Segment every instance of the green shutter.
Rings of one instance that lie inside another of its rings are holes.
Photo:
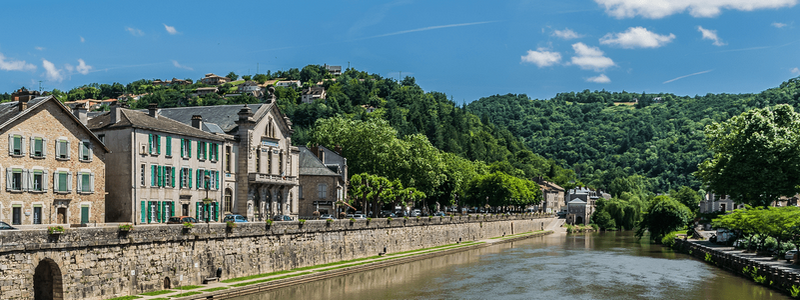
[[[175,207],[175,203],[176,202],[172,201],[170,207],[170,217],[175,216],[175,211],[174,213]]]
[[[217,202],[213,202],[213,217],[214,221],[218,221],[218,204]]]
[[[199,141],[197,141],[197,158],[200,159],[201,157],[202,151],[201,142]]]
[[[191,140],[187,140],[187,144],[186,142],[188,148],[187,151],[188,157],[191,158],[191,150],[192,152],[191,143],[192,145]]]
[[[151,165],[151,186],[155,186],[156,184],[156,167],[155,165]]]
[[[181,157],[183,157],[184,153],[184,140],[186,139],[180,139],[181,152],[180,153]]]
[[[200,202],[196,202],[196,218],[199,222],[200,220],[200,207],[201,203]]]
[[[220,177],[220,173],[219,171],[215,171],[216,179],[216,187],[217,191],[219,189]]]
[[[207,142],[203,142],[203,153],[204,153],[203,155],[205,159],[209,159],[208,154],[208,144]]]
[[[149,153],[153,153],[153,134],[148,134],[149,138],[148,143],[148,151]]]
[[[151,211],[152,202],[148,202],[147,209],[147,223],[150,223],[152,219],[152,209]]]
[[[172,179],[171,185],[174,189],[176,181],[175,176],[175,169],[177,168],[173,167],[171,169],[171,181]]]
[[[172,155],[171,150],[172,138],[169,136],[167,136],[166,139],[166,154],[167,156],[171,156]]]
[[[188,176],[189,174],[188,181],[188,186],[191,190],[192,187],[192,170],[190,167],[189,169]]]
[[[146,205],[146,201],[141,201],[141,223],[146,223],[146,210],[147,212]]]
[[[161,137],[160,135],[156,135],[155,137],[156,139],[156,144],[155,142],[157,149],[157,154],[161,154]]]

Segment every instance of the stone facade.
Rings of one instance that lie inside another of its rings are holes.
[[[0,155],[0,175],[3,186],[0,199],[0,220],[21,228],[43,226],[38,224],[92,225],[105,222],[105,161],[108,150],[66,107],[52,96],[29,99],[0,104],[3,124],[0,128],[0,145],[7,146],[7,152]]]
[[[182,234],[182,225],[159,225],[141,226],[126,234],[118,232],[116,228],[75,228],[57,237],[47,235],[45,230],[6,232],[0,235],[0,300],[34,299],[35,290],[64,296],[52,299],[104,299],[164,289],[167,281],[171,284],[167,288],[202,284],[203,278],[215,276],[218,268],[222,269],[221,279],[225,279],[372,256],[384,251],[398,252],[544,229],[557,219],[514,216],[492,216],[480,219],[464,217],[411,220],[374,219],[370,222],[342,220],[329,224],[324,221],[309,221],[302,225],[297,222],[277,222],[269,227],[263,222],[243,223],[230,232],[226,232],[224,224],[197,226],[188,234]]]
[[[319,210],[321,214],[330,214],[338,217],[336,213],[336,200],[342,200],[337,198],[342,189],[336,189],[337,185],[337,181],[336,177],[328,176],[320,176],[306,175],[300,174],[299,201],[300,207],[299,214],[300,218],[311,219],[314,211]]]

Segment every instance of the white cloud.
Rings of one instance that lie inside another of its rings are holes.
[[[800,75],[800,68],[796,67],[792,69],[791,68],[791,73]]]
[[[79,64],[76,68],[76,69],[78,72],[79,73],[85,75],[89,73],[89,72],[93,67],[86,64],[84,60],[82,59],[78,59],[79,63]]]
[[[671,33],[668,35],[660,35],[650,31],[643,27],[630,27],[627,31],[619,33],[609,33],[600,39],[600,44],[615,45],[626,49],[641,48],[657,48],[666,45],[675,39],[675,35]]]
[[[166,25],[162,23],[164,26],[167,32],[172,35],[179,33],[175,28],[176,27]]]
[[[777,28],[782,28],[788,26],[788,24],[784,23],[776,22],[774,22],[770,25]]]
[[[65,69],[70,73],[72,73],[74,71],[75,67],[67,63],[66,65],[65,63]]]
[[[702,33],[702,39],[706,39],[711,40],[713,41],[713,45],[718,46],[722,46],[728,44],[723,42],[722,41],[717,35],[716,30],[714,30],[706,29],[700,26],[698,26],[698,31]]]
[[[48,80],[61,82],[64,78],[64,76],[61,69],[56,68],[54,64],[49,61],[45,60],[47,59],[42,59],[42,63],[44,68],[47,72],[45,74]]]
[[[41,51],[45,50],[45,48],[43,47],[37,46],[33,48],[36,48],[34,49]]]
[[[126,27],[126,31],[127,31],[133,35],[134,36],[143,36],[144,34],[144,32],[138,29],[130,27]]]
[[[547,49],[543,48],[537,48],[537,51],[532,50],[528,50],[526,55],[521,57],[522,62],[537,64],[536,65],[540,68],[553,65],[559,63],[561,59],[561,54],[557,52],[552,52]]]
[[[654,19],[662,18],[673,14],[682,13],[687,10],[694,17],[714,17],[720,15],[722,9],[727,9],[745,11],[751,11],[759,9],[774,9],[784,7],[791,7],[797,4],[797,0],[651,0],[647,1],[637,0],[595,0],[595,2],[604,7],[607,14],[619,19],[624,18],[631,18],[637,16]]]
[[[83,44],[85,42],[85,38],[81,36],[80,35],[80,40]]]
[[[601,74],[601,75],[593,77],[587,78],[586,80],[587,82],[602,83],[610,83],[611,81],[605,74]]]
[[[32,64],[29,64],[24,61],[6,60],[6,57],[0,52],[0,70],[11,71],[22,71],[35,70],[36,66]]]
[[[598,47],[590,47],[580,42],[572,45],[572,46],[577,55],[571,58],[571,63],[577,65],[583,69],[592,69],[598,72],[615,65],[612,59],[611,59],[602,55],[604,54]]]
[[[565,30],[555,30],[552,34],[552,36],[558,37],[567,40],[574,39],[582,37],[582,35],[580,35],[568,28],[563,29]]]
[[[180,65],[176,60],[172,60],[172,62],[175,67],[193,71],[193,68],[186,66]]]

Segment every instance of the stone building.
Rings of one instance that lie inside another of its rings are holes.
[[[226,169],[224,171],[224,199],[231,199],[230,205],[224,204],[223,212],[242,214],[250,220],[262,220],[277,215],[289,215],[296,218],[299,212],[298,193],[299,149],[291,144],[292,122],[280,112],[274,100],[259,104],[209,106],[174,108],[166,108],[161,110],[162,115],[186,124],[190,124],[192,115],[202,115],[203,130],[210,132],[219,131],[232,137],[230,145],[225,147],[224,153]]]
[[[194,118],[195,127],[161,116],[153,103],[147,112],[136,111],[113,106],[109,112],[89,120],[89,126],[111,150],[106,162],[114,166],[107,173],[106,183],[108,188],[106,217],[109,222],[129,222],[137,224],[164,223],[171,216],[192,216],[199,220],[216,221],[220,219],[220,203],[223,196],[221,186],[223,163],[221,152],[225,145],[226,135],[209,133],[200,129],[202,126],[199,115]]]
[[[600,198],[610,198],[609,194],[593,190],[583,187],[578,187],[568,191],[564,201],[567,201],[567,223],[584,225],[589,223],[591,216],[594,212],[596,205],[596,201]]]
[[[86,120],[86,109],[81,107],[74,116],[66,106],[52,96],[41,97],[37,92],[22,88],[12,94],[13,101],[0,104],[0,135],[7,141],[0,141],[0,145],[8,145],[8,154],[0,157],[0,176],[5,176],[3,194],[0,198],[0,220],[13,225],[64,224],[74,225],[83,224],[87,226],[105,222],[105,160],[109,151],[103,144],[80,120]]]
[[[708,193],[704,195],[704,196],[699,205],[699,213],[711,213],[720,211],[723,212],[729,212],[735,209],[744,207],[744,205],[737,205],[730,196],[724,195],[719,195],[712,193]]]
[[[565,198],[565,189],[551,182],[545,181],[542,177],[538,177],[536,181],[540,186],[543,193],[543,199],[541,207],[541,212],[548,213],[555,213],[559,211],[562,207],[566,205]]]
[[[346,185],[347,171],[346,160],[337,153],[322,146],[317,146],[310,149],[304,146],[300,146],[299,185],[299,198],[300,208],[299,215],[302,217],[311,217],[314,211],[318,211],[322,214],[329,214],[336,215],[337,209],[337,202],[345,199],[347,191]]]

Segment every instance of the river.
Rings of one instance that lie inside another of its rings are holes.
[[[556,234],[482,248],[353,274],[236,298],[236,300],[299,299],[353,300],[365,299],[738,299],[790,299],[785,295],[747,280],[685,255],[676,253],[659,245],[651,245],[644,239],[638,242],[631,231],[572,235]]]

